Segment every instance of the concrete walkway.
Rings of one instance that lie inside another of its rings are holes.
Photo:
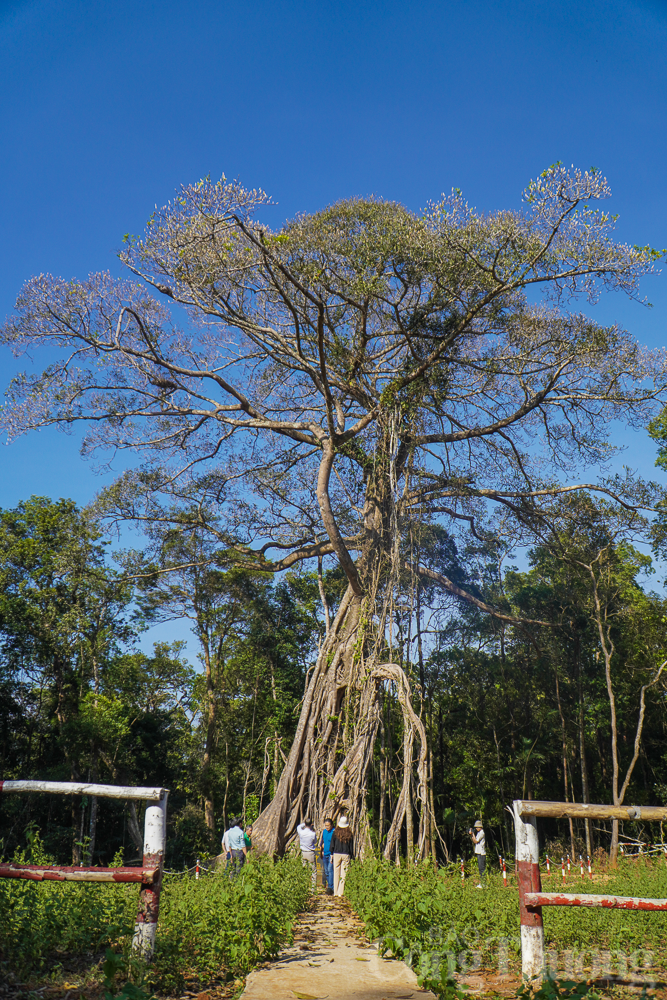
[[[419,988],[415,974],[402,962],[380,957],[376,948],[364,942],[363,926],[346,901],[338,897],[331,897],[318,890],[312,911],[301,915],[295,931],[294,945],[284,950],[275,962],[256,969],[247,978],[242,1000],[356,1000],[435,1000],[434,994]]]

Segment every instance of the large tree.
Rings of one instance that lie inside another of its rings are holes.
[[[405,573],[428,580],[501,619],[511,617],[462,589],[446,573],[414,558],[413,540],[426,523],[470,530],[487,542],[492,528],[513,538],[526,531],[521,511],[570,488],[576,463],[594,464],[609,454],[608,431],[613,420],[645,425],[666,387],[664,356],[644,352],[618,327],[603,328],[567,306],[568,301],[610,290],[637,296],[639,278],[653,269],[656,252],[613,242],[613,219],[590,204],[610,194],[604,177],[555,166],[530,184],[524,195],[527,210],[482,215],[470,209],[458,192],[420,214],[381,200],[349,200],[271,230],[253,217],[267,196],[232,183],[203,181],[182,189],[172,203],[152,215],[143,239],[128,238],[123,260],[139,281],[118,281],[105,273],[74,282],[41,275],[27,283],[2,336],[19,352],[45,345],[62,356],[39,375],[24,374],[13,381],[4,414],[11,435],[48,424],[89,423],[85,449],[134,449],[147,457],[145,467],[127,473],[112,493],[113,506],[130,517],[177,518],[174,507],[196,508],[202,525],[226,525],[221,540],[244,568],[276,572],[330,556],[344,573],[346,587],[309,676],[296,735],[274,799],[254,827],[258,845],[280,851],[304,809],[316,817],[346,809],[363,837],[367,822],[363,799],[384,687],[394,685],[403,711],[405,776],[386,841],[386,854],[393,852],[411,800],[413,754],[416,758],[421,849],[428,830],[427,753],[423,723],[413,709],[408,680],[395,655],[393,600]],[[189,318],[185,331],[175,326],[173,304],[184,306]]]

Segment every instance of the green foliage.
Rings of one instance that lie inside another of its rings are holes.
[[[230,880],[223,868],[196,881],[188,878],[169,879],[162,898],[154,971],[149,979],[163,988],[181,986],[185,975],[193,975],[202,980],[217,976],[224,970],[233,975],[245,975],[261,960],[275,956],[286,941],[290,940],[296,914],[306,905],[310,892],[310,874],[298,858],[287,858],[275,863],[265,858],[250,856],[238,879]]]
[[[20,975],[45,972],[53,961],[64,955],[99,951],[107,947],[118,947],[131,938],[137,909],[138,893],[136,885],[62,882],[36,882],[25,880],[0,879],[0,912],[3,916],[0,937],[0,965]],[[19,852],[14,859],[19,862],[49,863],[51,859],[45,856],[38,841],[33,846],[30,858]]]
[[[538,989],[534,989],[527,985],[522,985],[517,992],[518,1000],[579,1000],[587,996],[593,1000],[599,1000],[599,996],[588,983],[565,980],[559,980],[548,976]]]
[[[472,891],[444,869],[435,872],[431,863],[425,862],[409,868],[396,866],[390,862],[373,858],[363,863],[353,863],[346,879],[346,894],[366,925],[366,932],[372,938],[380,938],[382,949],[404,960],[415,969],[421,984],[442,994],[451,988],[452,978],[463,957],[479,952],[483,959],[493,953],[501,939],[515,956],[520,948],[518,899],[515,892],[503,891],[489,876],[485,893]]]
[[[515,887],[504,889],[500,874],[489,872],[483,892],[475,889],[468,880],[463,886],[460,879],[445,869],[434,870],[430,862],[402,868],[376,858],[352,864],[346,880],[346,894],[365,924],[368,937],[380,939],[381,947],[413,966],[422,985],[454,1000],[453,976],[457,969],[464,971],[501,958],[501,948],[507,960],[517,963],[520,952],[518,894]],[[584,910],[555,906],[544,910],[545,948],[580,953],[595,947],[636,955],[645,950],[653,951],[656,963],[667,967],[664,914],[595,908]],[[604,883],[604,893],[662,898],[667,897],[667,870],[662,864],[653,868],[624,865]],[[541,1000],[585,995],[578,984],[563,981],[544,985]]]
[[[127,979],[119,993],[115,994],[115,983],[118,976],[125,976],[128,964],[123,956],[107,948],[105,960],[102,965],[104,994],[106,1000],[152,1000],[152,995],[147,994],[142,987]]]
[[[244,975],[261,960],[275,956],[284,943],[290,939],[296,914],[306,905],[310,892],[310,874],[298,859],[286,859],[276,863],[252,856],[234,881],[221,869],[196,880],[186,877],[165,877],[161,898],[155,960],[148,969],[132,970],[130,948],[138,902],[137,885],[36,882],[0,879],[0,911],[4,916],[0,941],[0,967],[19,975],[44,974],[65,954],[95,954],[107,949],[102,967],[107,1000],[113,1000],[116,979],[139,977],[139,984],[127,983],[118,995],[122,1000],[145,1000],[142,980],[151,988],[179,988],[186,979]],[[37,838],[32,855],[32,861],[48,862]]]

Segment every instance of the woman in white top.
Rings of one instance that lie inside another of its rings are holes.
[[[303,862],[311,868],[312,872],[312,886],[315,887],[316,881],[316,854],[317,836],[311,819],[307,818],[297,826],[297,833],[299,837],[301,851]]]
[[[472,840],[474,847],[474,852],[477,858],[478,868],[480,881],[477,888],[482,888],[482,881],[485,871],[486,858],[485,835],[482,822],[478,819],[474,825],[474,830],[471,831]]]

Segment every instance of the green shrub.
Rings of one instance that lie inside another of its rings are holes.
[[[430,861],[408,868],[374,858],[351,864],[346,881],[346,895],[365,924],[368,936],[380,939],[382,948],[405,960],[416,970],[421,983],[445,995],[450,988],[455,970],[466,971],[487,964],[501,965],[506,962],[517,968],[520,952],[518,891],[515,883],[504,889],[501,874],[489,872],[483,891],[475,889],[477,878],[464,882],[450,869],[435,871]],[[666,967],[667,913],[596,908],[544,907],[545,948],[582,954],[591,949],[622,953],[639,965],[638,953],[652,951],[654,966]],[[622,866],[602,884],[585,882],[583,892],[667,898],[667,871],[663,865],[636,869]],[[560,888],[557,877],[544,882],[545,890]],[[576,891],[575,885],[568,885],[567,891]]]
[[[199,880],[184,876],[165,876],[161,897],[155,960],[145,978],[148,986],[175,986],[190,978],[205,979],[244,975],[262,959],[273,957],[291,936],[296,914],[306,905],[310,894],[310,873],[297,858],[275,862],[252,855],[237,878],[231,881],[223,869],[203,875]],[[33,882],[21,880],[0,879],[0,962],[3,969],[19,976],[40,975],[66,955],[89,955],[93,962],[109,947],[129,957],[140,888],[135,884]],[[37,844],[30,860],[36,863],[50,863]]]
[[[162,896],[154,973],[148,979],[163,986],[180,984],[186,975],[194,975],[203,980],[221,975],[221,969],[235,975],[244,975],[260,961],[275,956],[285,942],[290,940],[296,915],[307,903],[310,893],[310,873],[298,858],[286,858],[275,863],[265,858],[251,855],[237,878],[231,881],[224,870],[214,871],[197,881],[190,878],[170,878]]]
[[[95,953],[109,946],[118,947],[132,934],[137,910],[138,890],[137,885],[61,882],[0,879],[0,964],[20,976],[40,972],[52,961],[62,955]],[[29,857],[23,851],[16,854],[13,860],[19,863],[49,864],[53,861],[45,854],[39,836],[32,838]]]

